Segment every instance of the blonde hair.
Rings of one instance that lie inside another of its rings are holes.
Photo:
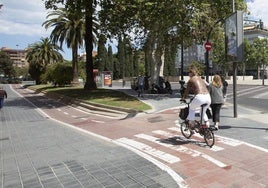
[[[222,80],[220,76],[218,75],[214,75],[212,82],[212,85],[216,87],[221,87],[222,85]]]
[[[189,68],[189,72],[192,72],[194,76],[198,75],[199,73],[198,69],[194,66],[192,66]]]

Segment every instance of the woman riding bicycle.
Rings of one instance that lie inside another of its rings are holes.
[[[187,84],[187,87],[181,100],[184,101],[189,94],[189,93],[194,94],[194,97],[191,102],[189,108],[189,113],[187,117],[188,122],[191,129],[194,129],[195,113],[195,112],[201,105],[206,104],[203,109],[203,112],[207,112],[206,111],[210,105],[211,101],[210,95],[206,85],[203,79],[198,75],[198,71],[196,67],[190,67],[189,72],[189,76],[190,78]],[[209,127],[209,122],[206,113],[203,113],[202,119],[205,121],[207,126]]]

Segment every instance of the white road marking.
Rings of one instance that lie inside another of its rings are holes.
[[[209,150],[217,152],[218,151],[224,150],[225,149],[219,146],[213,145],[213,146],[212,148],[208,148]],[[182,133],[181,132],[180,128],[176,127],[171,127],[167,129],[175,131]],[[166,136],[172,136],[171,135],[171,133],[169,133],[169,135],[166,133],[168,132],[161,132],[159,131],[154,133],[161,134],[166,134]],[[196,137],[201,138],[203,139],[202,135],[201,137],[198,133],[193,135]],[[186,140],[194,142],[198,142],[197,140],[193,139],[186,139]]]
[[[235,147],[243,144],[244,143],[238,140],[233,139],[219,136],[217,136],[217,142],[219,142],[227,145],[234,146]]]
[[[144,152],[160,159],[169,163],[175,163],[180,161],[180,158],[177,157],[164,152],[153,148],[143,143],[139,142],[126,138],[121,138],[116,140],[116,141],[119,142],[126,144],[140,150]]]
[[[237,91],[237,96],[243,96],[248,94],[253,93],[257,91],[261,91],[266,89],[266,88],[259,86],[255,86],[257,87],[252,87],[250,88]],[[229,94],[227,94],[228,99],[229,98],[232,98],[233,96],[233,94],[231,93]]]
[[[185,154],[191,155],[193,157],[197,157],[201,155],[201,153],[195,150],[190,149],[184,146],[173,145],[172,143],[162,142],[160,138],[154,137],[149,135],[143,134],[139,134],[135,135],[135,137],[143,139],[151,142],[156,143],[165,147],[167,147],[177,151],[181,152]]]
[[[262,93],[254,96],[251,98],[262,98],[268,96],[268,92],[264,92]]]
[[[104,121],[92,120],[91,119],[92,122],[101,123],[106,123]]]
[[[167,147],[176,151],[182,152],[182,153],[190,155],[193,157],[198,157],[198,156],[202,157],[207,160],[222,168],[224,168],[228,166],[222,162],[208,155],[204,154],[203,153],[183,146],[175,146],[170,144],[164,143],[159,140],[160,139],[149,135],[143,134],[137,134],[139,135],[135,135],[135,137],[141,138],[151,142],[156,143],[163,146]]]

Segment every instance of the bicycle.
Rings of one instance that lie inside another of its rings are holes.
[[[215,141],[213,130],[206,125],[202,118],[204,106],[208,105],[206,104],[204,104],[199,107],[201,107],[200,120],[195,120],[194,122],[194,126],[192,129],[189,125],[189,123],[186,119],[187,116],[182,118],[183,122],[180,123],[180,127],[182,135],[186,138],[189,139],[194,133],[194,132],[198,133],[205,138],[204,139],[204,140],[207,145],[207,146],[211,147],[214,145]],[[191,99],[189,102],[185,101],[181,101],[186,104],[188,109],[189,109],[189,104],[191,103]],[[180,116],[181,118],[181,115]]]

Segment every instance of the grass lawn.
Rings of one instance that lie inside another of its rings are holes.
[[[81,87],[56,87],[49,85],[33,85],[35,86],[30,86],[27,88],[33,89],[39,92],[45,91],[45,92],[49,93],[51,92],[59,94],[78,99],[89,102],[101,104],[103,105],[119,107],[133,109],[139,111],[145,111],[150,109],[152,108],[148,105],[140,101],[136,98],[115,90],[107,89],[100,88],[95,90],[85,90]]]

